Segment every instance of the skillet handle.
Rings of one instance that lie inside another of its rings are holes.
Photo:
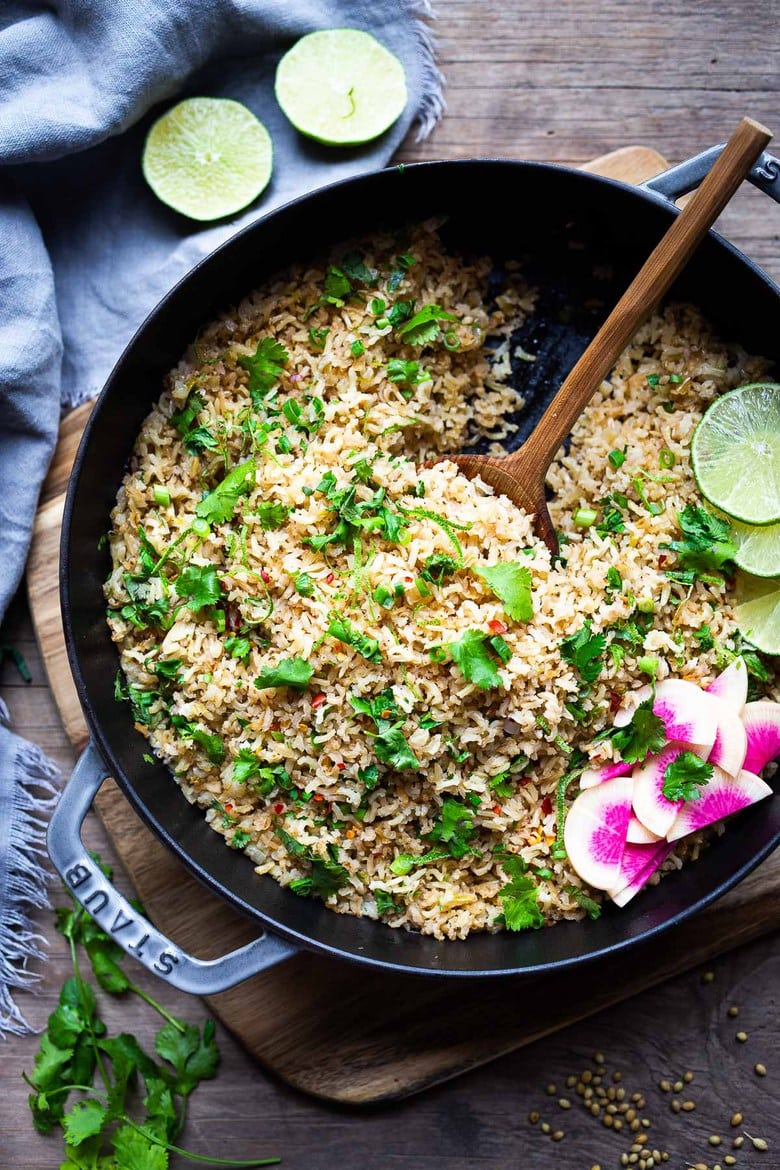
[[[203,960],[187,954],[153,926],[111,883],[84,847],[81,836],[83,822],[108,772],[95,746],[90,743],[80,757],[50,820],[47,843],[51,860],[71,893],[99,924],[125,951],[166,982],[180,990],[199,995],[208,995],[220,992],[294,955],[298,948],[267,932],[248,944],[217,959]]]
[[[679,198],[698,187],[710,170],[715,161],[724,149],[725,144],[720,144],[668,169],[641,184],[639,188],[659,195],[673,203]],[[780,160],[764,150],[747,175],[749,181],[776,201],[780,203]]]

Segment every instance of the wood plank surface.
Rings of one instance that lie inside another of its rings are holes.
[[[776,1082],[752,1074],[756,1059],[780,1069],[775,997],[780,967],[775,939],[765,939],[726,954],[714,964],[715,983],[703,984],[697,976],[685,975],[410,1101],[359,1115],[291,1092],[275,1078],[266,1076],[228,1034],[219,1032],[224,1059],[218,1080],[193,1096],[186,1135],[188,1147],[212,1156],[245,1157],[279,1152],[294,1170],[328,1170],[335,1163],[348,1170],[380,1165],[395,1170],[513,1170],[520,1165],[532,1169],[585,1170],[596,1162],[615,1167],[623,1144],[581,1112],[559,1113],[544,1095],[543,1086],[579,1069],[599,1047],[623,1070],[624,1081],[646,1092],[654,1110],[652,1139],[672,1152],[672,1166],[715,1161],[706,1135],[728,1132],[728,1115],[739,1106],[747,1124],[770,1141],[770,1152],[742,1151],[740,1164],[780,1167]],[[426,143],[407,142],[400,159],[499,155],[578,163],[628,141],[661,147],[673,162],[725,137],[743,112],[779,126],[777,0],[737,7],[722,0],[651,0],[643,7],[627,1],[568,0],[553,7],[538,0],[510,0],[501,6],[481,0],[439,0],[440,59],[448,80],[448,111],[443,123]],[[19,600],[5,623],[1,639],[19,645],[32,665],[35,682],[25,689],[8,664],[0,670],[0,689],[20,733],[30,736],[68,768],[73,757],[44,677],[23,602]],[[60,1161],[58,1143],[31,1133],[19,1073],[30,1066],[35,1040],[19,1039],[6,1044],[0,1072],[0,1169],[49,1170]],[[780,274],[777,211],[753,190],[744,190],[723,219],[721,229],[777,279]],[[32,1019],[40,1024],[50,1010],[68,963],[47,915],[40,925],[53,944],[39,998],[24,997]],[[675,1118],[653,1084],[687,1066],[695,1072],[696,1112]],[[155,1022],[143,1003],[109,1005],[109,1021],[148,1040]],[[183,1016],[198,1018],[197,1002],[169,991],[139,969],[138,982]],[[539,1108],[567,1133],[558,1146],[523,1122],[529,1108]],[[750,1033],[749,1044],[737,1045],[725,1008],[733,999],[741,1004],[740,1024]],[[89,844],[116,862],[116,854],[96,818],[89,825]],[[532,1011],[552,997],[544,988],[532,999],[519,990],[515,1010]],[[439,1022],[439,1047],[449,1045],[453,1018],[450,1013]],[[343,1077],[357,1082],[361,1075],[357,1048]],[[320,995],[327,1003],[339,989],[324,981]],[[501,1031],[506,1021],[492,1017],[483,1032]],[[300,1012],[313,1032],[320,1020]],[[732,924],[741,931],[742,912],[735,909]]]

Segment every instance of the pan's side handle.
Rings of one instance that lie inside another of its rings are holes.
[[[201,995],[218,993],[291,956],[297,949],[276,936],[265,933],[245,946],[214,960],[201,960],[186,953],[153,926],[112,884],[86,850],[81,839],[82,824],[97,792],[109,773],[94,745],[90,744],[81,755],[50,820],[47,843],[52,862],[73,895],[98,923],[124,950],[165,981],[180,990]]]
[[[665,171],[641,184],[641,188],[663,197],[672,202],[698,187],[724,148],[724,144],[720,144],[701,153]],[[749,181],[776,201],[780,202],[780,159],[765,151],[758,159],[747,176]]]

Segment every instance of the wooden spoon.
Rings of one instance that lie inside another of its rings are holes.
[[[770,131],[749,118],[743,118],[700,187],[655,248],[561,386],[529,438],[517,451],[503,456],[464,454],[448,456],[468,478],[477,475],[528,513],[533,513],[535,529],[554,554],[557,550],[557,537],[545,500],[545,478],[550,465],[581,412],[638,329],[665,294],[772,136]]]

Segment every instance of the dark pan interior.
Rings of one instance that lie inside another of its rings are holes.
[[[743,813],[700,861],[638,897],[626,911],[608,907],[598,922],[569,923],[539,932],[472,936],[466,941],[445,943],[331,911],[282,889],[270,877],[257,878],[248,859],[229,850],[181,794],[165,767],[143,762],[147,741],[133,729],[129,708],[112,697],[118,658],[105,622],[102,583],[110,567],[107,552],[97,550],[137,431],[161,388],[161,379],[205,322],[293,259],[310,259],[350,236],[435,215],[446,215],[445,240],[465,253],[488,252],[495,260],[522,259],[526,276],[540,288],[539,311],[517,338],[541,359],[517,369],[529,403],[520,437],[530,428],[610,306],[670,222],[672,211],[657,199],[594,176],[538,164],[470,160],[396,168],[331,187],[289,205],[235,237],[178,285],[145,323],[117,365],[92,415],[71,480],[63,536],[62,581],[64,622],[70,658],[88,721],[110,770],[147,824],[205,884],[250,916],[294,939],[352,959],[419,972],[468,975],[509,973],[571,963],[617,948],[673,923],[723,892],[768,853],[780,838],[780,801],[766,801]],[[672,294],[696,301],[727,337],[778,360],[778,290],[763,274],[717,237],[708,238]]]

